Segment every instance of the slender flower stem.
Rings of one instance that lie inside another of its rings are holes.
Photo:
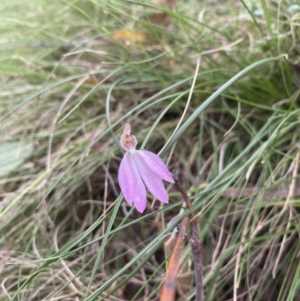
[[[196,294],[196,301],[203,301],[204,297],[203,277],[203,273],[202,254],[201,241],[199,235],[198,225],[195,218],[195,213],[192,211],[190,215],[189,214],[192,233],[190,243],[193,256],[195,272]],[[187,205],[187,208],[190,209],[192,208],[192,204],[190,199],[187,194],[186,191],[181,184],[179,180],[175,170],[173,170],[172,175],[175,182],[175,186],[182,195]]]

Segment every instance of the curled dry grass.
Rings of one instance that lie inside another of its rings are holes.
[[[260,59],[288,54],[289,59],[281,59],[261,66],[248,74],[215,99],[186,130],[165,158],[171,168],[177,169],[192,198],[201,228],[204,250],[206,300],[299,300],[299,133],[299,84],[297,74],[299,62],[299,15],[292,2],[252,1],[226,1],[220,5],[210,0],[201,5],[195,1],[179,2],[176,10],[147,2],[136,4],[124,1],[23,1],[1,2],[2,18],[0,22],[1,38],[1,144],[20,140],[33,146],[33,152],[20,167],[1,178],[0,300],[157,300],[165,273],[165,244],[180,218],[181,197],[169,186],[171,205],[163,207],[156,202],[143,216],[127,207],[120,197],[116,174],[122,154],[116,142],[125,121],[130,121],[140,144],[144,141],[147,149],[158,152],[168,140],[182,116],[186,120],[215,91],[238,72]],[[189,251],[186,247],[180,283],[178,300],[192,300],[194,286]],[[190,104],[186,102],[199,53],[201,57],[200,69]],[[182,115],[187,105],[187,114]]]

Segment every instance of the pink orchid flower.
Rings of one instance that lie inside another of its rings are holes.
[[[120,145],[126,152],[121,162],[118,173],[118,179],[120,187],[125,199],[130,206],[134,205],[139,212],[143,213],[146,207],[147,200],[146,193],[146,187],[154,197],[164,203],[168,203],[169,199],[168,195],[164,186],[162,180],[172,183],[174,182],[172,175],[160,157],[153,153],[145,150],[136,150],[137,141],[135,137],[130,135],[131,131],[130,125],[126,124],[120,140]]]

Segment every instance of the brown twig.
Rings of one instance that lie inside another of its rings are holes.
[[[195,217],[195,213],[192,211],[189,216],[190,216],[190,222],[192,229],[192,233],[190,241],[191,248],[193,256],[195,272],[196,294],[196,301],[203,301],[204,296],[203,279],[203,271],[202,258],[201,245],[201,241],[199,237],[199,232],[197,223]],[[187,205],[187,208],[190,209],[192,208],[192,204],[185,190],[179,181],[178,176],[174,170],[172,173],[175,184],[178,190],[182,195]]]
[[[171,257],[168,265],[166,279],[163,285],[160,297],[160,301],[174,301],[176,292],[176,279],[179,271],[181,254],[184,248],[185,242],[187,235],[186,231],[188,223],[189,223],[189,217],[185,217],[182,221],[179,227],[179,230],[174,251]]]

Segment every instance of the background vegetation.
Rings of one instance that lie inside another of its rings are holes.
[[[180,213],[183,198],[169,185],[170,204],[166,206],[152,201],[150,194],[146,213],[141,215],[123,201],[117,181],[117,171],[122,155],[118,140],[125,123],[129,121],[141,147],[161,154],[170,169],[176,169],[191,197],[201,230],[204,264],[205,300],[300,301],[300,213],[299,151],[300,119],[299,98],[300,4],[297,0],[165,1],[85,0],[1,0],[0,5],[0,78],[1,82],[0,97],[0,300],[86,300],[158,300],[170,250],[170,238],[178,222],[189,212]],[[190,250],[187,245],[182,262],[177,300],[194,300],[193,269]]]

